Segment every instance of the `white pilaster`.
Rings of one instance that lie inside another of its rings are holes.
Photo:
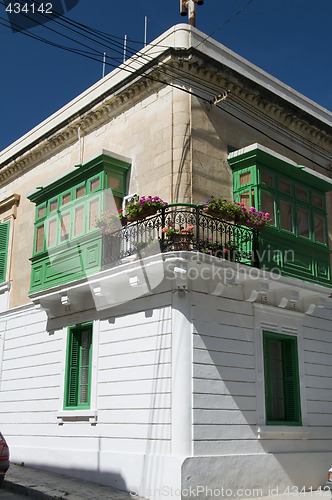
[[[192,337],[192,319],[191,294],[186,290],[179,290],[172,294],[172,426],[171,443],[173,455],[188,456],[192,456],[192,428],[193,424],[192,395],[193,346]]]

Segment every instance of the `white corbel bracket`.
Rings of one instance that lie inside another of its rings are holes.
[[[278,307],[283,309],[287,309],[294,310],[298,309],[299,304],[300,300],[300,295],[299,291],[298,291],[293,290],[291,294],[290,298],[284,297],[282,297],[279,303]]]
[[[250,296],[247,300],[247,302],[254,303],[252,302],[260,303],[264,303],[268,304],[269,302],[269,284],[264,282],[261,285],[259,290],[252,290]]]
[[[175,293],[178,293],[179,291],[183,292],[187,292],[188,290],[188,275],[187,268],[184,266],[175,266],[173,272],[174,272],[176,289],[175,288]]]
[[[313,315],[318,312],[316,311],[324,308],[328,309],[332,309],[332,298],[328,297],[320,297],[318,298],[307,305],[307,310],[306,308],[305,314],[309,315]]]

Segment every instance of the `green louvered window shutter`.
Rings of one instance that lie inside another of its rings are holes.
[[[90,390],[91,368],[92,334],[92,325],[88,325],[83,327],[75,327],[69,328],[68,351],[67,356],[66,377],[65,409],[82,408],[89,408],[90,404]]]
[[[266,413],[266,423],[269,425],[279,425],[283,424],[292,425],[301,425],[300,397],[297,354],[297,338],[288,336],[276,334],[268,332],[263,332],[264,363],[265,385]]]
[[[0,226],[0,282],[1,282],[5,281],[6,277],[7,258],[8,250],[8,246],[9,230],[10,224],[11,223],[7,222],[5,223],[1,223]]]
[[[299,422],[300,410],[299,385],[298,376],[298,368],[296,352],[296,339],[292,340],[285,340],[282,344],[283,366],[284,373],[285,407],[285,416],[287,421],[294,422]]]

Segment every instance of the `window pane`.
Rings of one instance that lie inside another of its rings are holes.
[[[41,207],[38,210],[38,218],[44,216],[46,212],[46,207],[45,205]]]
[[[240,195],[240,202],[243,203],[248,209],[250,206],[250,198],[249,191],[245,192]]]
[[[266,416],[268,424],[280,425],[281,422],[292,422],[296,425],[301,425],[301,414],[300,399],[299,382],[297,360],[297,338],[263,331],[265,394],[266,398]]]
[[[77,208],[76,208],[75,212],[74,231],[74,236],[77,236],[83,233],[84,231],[84,206],[82,206]]]
[[[64,205],[70,202],[71,200],[71,195],[70,193],[66,193],[66,194],[62,196],[62,205]]]
[[[240,175],[240,185],[243,185],[247,183],[251,182],[251,173],[252,172],[248,171],[241,174]]]
[[[92,201],[91,200],[89,207],[89,230],[96,228],[96,219],[98,218],[99,212],[99,200],[97,199]]]
[[[264,172],[260,172],[261,182],[266,184],[270,186],[274,185],[273,184],[273,177],[270,175]]]
[[[61,216],[61,233],[60,240],[63,241],[67,240],[69,239],[70,223],[70,213],[68,213]]]
[[[307,192],[299,188],[296,188],[296,197],[301,200],[306,201],[307,201]]]
[[[282,356],[281,342],[273,341],[269,342],[270,354],[270,361],[271,399],[271,419],[281,419],[285,417],[284,410],[284,402],[283,379]]]
[[[312,197],[312,203],[315,205],[319,207],[323,207],[323,200],[320,196],[314,195]]]
[[[76,199],[77,199],[85,195],[85,186],[83,186],[85,185],[81,186],[77,188],[76,189],[75,193]]]
[[[293,223],[292,212],[292,208],[291,204],[287,202],[282,200],[280,203],[280,220],[281,228],[286,230],[289,231],[293,231]]]
[[[98,176],[97,178],[91,181],[90,182],[90,191],[92,191],[99,188],[100,186],[100,179]]]
[[[315,237],[315,241],[321,243],[326,244],[325,220],[324,218],[318,215],[314,215],[314,221]]]
[[[44,225],[42,225],[38,227],[36,231],[36,241],[35,252],[38,252],[43,250],[44,236]]]
[[[272,196],[265,193],[262,193],[262,211],[270,214],[270,218],[273,225],[275,225],[275,216],[274,203],[274,199]]]
[[[290,194],[291,190],[291,185],[288,183],[284,181],[280,180],[279,183],[279,187],[280,191],[284,192],[285,193]]]
[[[109,176],[108,179],[108,187],[115,189],[119,191],[120,191],[121,187],[121,183],[120,179],[115,177]]]
[[[309,215],[308,211],[300,208],[298,208],[298,227],[299,235],[309,238]]]
[[[56,226],[57,222],[55,218],[54,220],[53,220],[49,222],[48,231],[48,247],[54,246],[56,243]]]
[[[49,208],[50,212],[51,212],[57,209],[58,205],[58,203],[57,199],[53,200],[52,200],[49,205]]]

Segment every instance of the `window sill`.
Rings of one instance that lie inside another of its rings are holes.
[[[11,290],[11,281],[6,281],[8,282],[2,282],[0,285],[0,294],[4,293]]]
[[[310,432],[308,427],[296,426],[278,426],[272,425],[270,426],[261,426],[257,428],[258,439],[308,439]]]
[[[57,412],[57,419],[59,426],[66,422],[88,422],[92,425],[96,425],[97,421],[98,414],[97,410],[87,410],[65,410]]]

